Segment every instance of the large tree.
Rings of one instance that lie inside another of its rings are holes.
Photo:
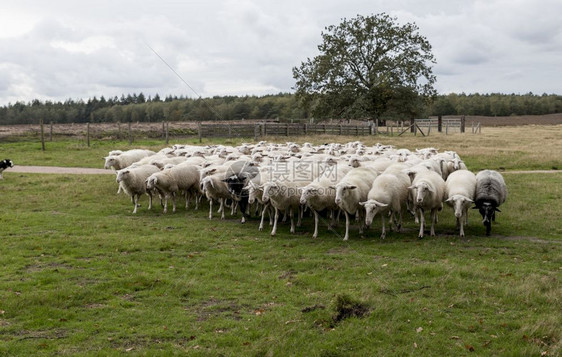
[[[320,54],[312,59],[309,58],[298,67],[293,68],[293,76],[296,81],[295,89],[297,97],[313,117],[321,118],[333,117],[348,118],[378,118],[392,106],[400,102],[400,108],[392,108],[393,113],[397,111],[409,116],[419,114],[421,103],[435,95],[434,84],[436,79],[432,72],[432,65],[435,61],[431,51],[431,46],[425,37],[419,34],[417,25],[410,23],[403,25],[397,24],[397,19],[383,13],[366,17],[360,15],[352,19],[343,19],[339,25],[327,26],[322,34],[323,43],[318,46]]]

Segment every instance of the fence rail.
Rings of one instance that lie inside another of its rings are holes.
[[[375,125],[354,125],[312,124],[288,123],[255,123],[253,124],[199,124],[198,128],[199,138],[216,137],[252,137],[256,138],[266,136],[292,136],[322,134],[331,135],[373,135],[376,131]]]
[[[429,135],[431,131],[448,133],[452,130],[463,133],[465,124],[464,118],[452,119],[417,119],[413,121],[388,121],[386,126],[380,127],[371,122],[362,122],[358,124],[281,123],[268,121],[259,121],[236,123],[225,122],[221,123],[183,122],[157,122],[147,123],[143,122],[111,123],[75,123],[63,124],[45,123],[41,119],[39,124],[4,126],[0,126],[0,140],[7,140],[26,138],[40,138],[43,149],[46,140],[52,141],[54,136],[61,137],[72,137],[85,140],[89,147],[91,140],[113,138],[119,140],[128,140],[131,144],[137,137],[160,138],[168,144],[170,139],[190,137],[206,138],[220,137],[227,138],[252,138],[256,140],[261,137],[272,136],[331,135],[353,136],[382,135],[401,135],[408,131],[416,135],[418,132],[424,136]],[[481,133],[481,124],[472,122],[472,133]]]

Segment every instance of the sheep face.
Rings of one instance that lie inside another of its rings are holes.
[[[116,182],[118,183],[122,182],[125,178],[127,176],[131,173],[130,172],[129,170],[121,170],[117,173]]]
[[[417,205],[422,204],[427,196],[434,192],[434,189],[431,187],[425,182],[419,182],[418,184],[414,186],[410,186],[410,189],[413,190],[414,201]]]
[[[452,159],[451,162],[454,170],[460,170],[461,168],[461,163],[463,163],[463,161],[457,157],[456,157]]]
[[[269,182],[263,186],[263,190],[262,201],[265,203],[269,202],[269,201],[271,197],[276,195],[280,192],[280,188],[278,184],[276,183]]]
[[[209,187],[214,187],[212,178],[210,177],[205,177],[200,183],[200,188],[201,192],[205,192],[207,191]]]
[[[260,190],[259,186],[254,183],[250,181],[246,187],[244,189],[248,191],[248,202],[249,204],[253,204],[256,200],[259,197],[263,196],[263,192]]]
[[[485,202],[480,205],[481,206],[475,207],[473,208],[475,209],[479,209],[479,211],[483,219],[483,223],[486,228],[486,235],[489,236],[491,232],[491,222],[496,220],[495,219],[495,212],[501,212],[500,210],[491,203],[489,202]]]
[[[357,188],[357,186],[346,184],[339,184],[335,186],[336,193],[335,204],[340,205],[344,199],[348,196],[349,196],[352,191],[353,190]]]
[[[381,203],[375,200],[369,200],[365,202],[361,202],[360,205],[364,207],[366,212],[365,219],[365,223],[368,227],[371,225],[374,218],[379,212],[385,209],[388,205],[383,203]]]
[[[146,186],[148,190],[151,190],[155,188],[158,180],[157,181],[157,177],[153,176],[150,176],[146,181]]]
[[[109,156],[104,158],[105,160],[104,169],[109,169],[113,167],[117,164],[117,160],[116,158],[112,156]]]
[[[449,204],[449,205],[453,207],[455,213],[455,217],[457,218],[461,218],[465,210],[473,201],[471,199],[461,195],[454,195],[450,197],[445,201]]]
[[[300,204],[307,204],[308,201],[310,197],[312,197],[318,195],[319,191],[317,188],[310,187],[307,187],[303,188],[300,198]]]

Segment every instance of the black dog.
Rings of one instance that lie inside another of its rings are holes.
[[[244,173],[236,175],[232,175],[223,180],[223,182],[226,182],[228,187],[229,192],[233,195],[234,200],[238,202],[242,215],[241,223],[245,223],[250,214],[247,213],[248,207],[248,203],[249,195],[248,190],[244,188],[247,182],[247,177]]]
[[[5,160],[0,161],[0,179],[2,179],[2,172],[6,169],[14,166],[13,161],[9,159],[5,159]]]

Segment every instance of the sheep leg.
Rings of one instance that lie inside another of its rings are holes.
[[[210,199],[209,202],[209,219],[212,219],[212,213],[213,199]]]
[[[259,227],[259,231],[262,231],[264,227],[264,220],[266,211],[269,207],[268,205],[264,205],[263,209],[261,213],[261,218]]]
[[[295,232],[294,216],[293,207],[289,208],[290,226],[290,233],[294,234]],[[297,213],[298,215],[298,212]]]
[[[231,203],[231,216],[232,216],[237,212],[238,202],[239,201],[235,201],[235,203],[234,201],[232,205]]]
[[[152,207],[152,193],[151,191],[147,191],[147,194],[149,198],[148,210],[150,210]]]
[[[465,237],[464,228],[463,226],[464,216],[461,216],[458,220],[460,224],[460,237]]]
[[[224,220],[225,218],[225,207],[224,209],[225,203],[225,199],[224,198],[220,199],[221,201],[221,208],[218,210],[221,210],[221,219]]]
[[[357,215],[356,215],[359,220],[359,234],[363,234],[364,233],[365,223],[365,218],[363,212],[361,210],[357,212]]]
[[[166,193],[164,196],[164,204],[163,213],[167,213],[168,200],[168,196]]]
[[[132,198],[134,205],[134,209],[132,213],[135,214],[137,213],[137,209],[139,205],[138,203],[139,197],[139,195],[135,194],[131,196],[133,197]]]
[[[273,227],[271,232],[271,236],[275,236],[276,234],[277,228],[277,224],[279,216],[279,212],[278,208],[275,207],[274,210],[275,208],[274,220]]]
[[[199,195],[195,194],[195,210],[198,210],[200,201],[202,200],[202,195]]]
[[[174,214],[176,211],[176,194],[174,191],[172,194],[173,211]]]
[[[317,211],[313,209],[311,209],[314,215],[314,219],[315,225],[314,232],[312,238],[317,238],[318,234],[318,228],[319,216]]]
[[[437,221],[437,209],[433,208],[430,213],[431,225],[430,232],[430,236],[435,236],[435,232],[434,228],[435,224]]]
[[[422,208],[419,208],[418,211],[419,220],[420,228],[418,236],[419,239],[422,239],[424,235],[424,228],[425,222],[424,213]]]
[[[349,229],[350,221],[348,212],[344,210],[344,212],[346,220],[345,234],[343,240],[346,241],[348,240],[349,236]]]
[[[382,230],[380,238],[383,239],[385,239],[386,235],[386,227],[384,214],[381,214],[382,226]],[[390,225],[392,225],[392,221],[391,220]]]
[[[269,224],[271,227],[274,223],[273,221],[274,219],[274,209],[269,203],[268,205],[268,210],[269,220]]]
[[[298,217],[296,226],[299,227],[301,227],[302,223],[302,219],[304,211],[301,206],[299,206],[298,211]]]
[[[398,212],[399,218],[399,222],[397,226],[397,232],[401,232],[401,231],[403,220],[402,212],[399,208]]]

